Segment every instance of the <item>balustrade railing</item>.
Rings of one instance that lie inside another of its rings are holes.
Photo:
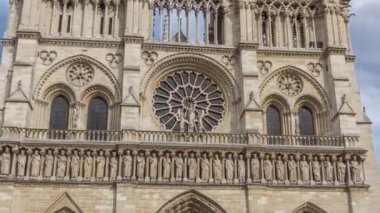
[[[357,147],[359,137],[330,137],[308,136],[276,135],[248,134],[233,134],[211,133],[184,133],[160,131],[150,131],[128,130],[115,131],[81,130],[60,130],[38,129],[32,129],[12,127],[2,127],[0,140],[7,141],[41,140],[93,141],[105,142],[110,141],[132,142],[165,143],[184,143],[207,144],[220,144],[245,145],[268,146],[295,146],[318,147]]]

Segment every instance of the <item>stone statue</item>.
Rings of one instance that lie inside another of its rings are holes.
[[[183,114],[183,110],[182,108],[178,108],[177,113],[177,119],[179,120],[180,124],[180,132],[185,132],[186,116],[184,112]]]
[[[333,180],[333,168],[331,164],[330,158],[328,157],[326,157],[326,159],[324,163],[325,173],[325,181],[328,182],[332,182]]]
[[[24,177],[25,175],[26,161],[27,159],[25,154],[25,150],[23,149],[21,149],[21,153],[18,155],[17,160],[17,177]]]
[[[312,162],[312,166],[313,178],[315,182],[320,182],[321,180],[321,169],[320,164],[317,157],[314,157],[314,160]]]
[[[184,162],[182,157],[182,153],[178,153],[178,156],[175,161],[176,171],[176,179],[178,180],[182,179],[183,174],[183,170]]]
[[[353,156],[353,158],[352,158],[350,166],[351,170],[351,177],[353,182],[356,183],[360,183],[361,181],[361,171],[359,161],[357,160],[357,156]]]
[[[109,177],[110,175],[110,180],[115,180],[117,178],[118,164],[118,160],[116,154],[116,153],[114,150],[111,154],[110,163],[110,172]]]
[[[288,163],[289,177],[289,181],[292,182],[297,182],[297,164],[294,159],[294,156],[292,155],[290,155]]]
[[[92,175],[93,159],[91,155],[91,153],[88,149],[86,152],[86,154],[84,160],[84,177],[82,177],[86,180],[87,180],[91,179]]]
[[[78,151],[76,150],[74,150],[74,152],[72,156],[71,157],[71,178],[75,178],[74,179],[78,178],[79,174],[80,162],[80,157],[78,155]]]
[[[60,154],[58,157],[57,164],[57,178],[64,178],[66,169],[67,157],[65,156],[65,152],[66,151],[62,150],[61,149]]]
[[[9,147],[5,147],[5,149],[2,155],[1,156],[1,175],[5,175],[3,176],[9,175],[10,171],[11,157],[10,151]]]
[[[198,132],[201,133],[205,132],[205,129],[203,123],[203,119],[205,116],[205,110],[201,110],[201,112],[199,116],[198,117]]]
[[[127,149],[126,154],[123,158],[123,163],[124,169],[123,167],[124,174],[124,178],[128,178],[127,179],[131,178],[132,174],[132,169],[133,159],[131,155],[130,150],[128,150]]]
[[[225,162],[226,173],[226,177],[227,181],[232,181],[234,177],[234,163],[232,158],[232,154],[230,153],[229,153]]]
[[[251,160],[251,168],[252,178],[255,182],[256,181],[260,180],[260,164],[257,154],[255,154],[257,153],[253,154],[253,158]]]
[[[204,152],[203,157],[201,160],[201,179],[205,181],[207,181],[209,179],[210,169],[210,162],[208,158],[207,159],[207,154],[205,153]]]
[[[168,180],[170,179],[170,175],[171,165],[170,153],[165,153],[165,158],[163,160],[163,174],[162,176],[164,180]]]
[[[145,160],[144,153],[141,152],[137,158],[137,178],[141,180],[142,179],[144,179],[144,174],[145,164]]]
[[[219,156],[220,155],[216,154],[213,163],[214,179],[219,181],[222,180],[223,176],[222,178],[222,163],[220,159],[219,160]]]
[[[194,153],[190,153],[190,155],[188,161],[188,170],[189,180],[194,180],[196,179],[197,171],[197,163],[195,158],[194,157]]]
[[[270,159],[269,160],[269,155],[267,155],[266,154],[265,159],[263,163],[264,176],[265,180],[270,181],[272,180],[272,163]]]
[[[340,157],[339,156],[337,164],[338,176],[338,181],[341,183],[345,183],[346,171],[346,165],[343,161],[343,159],[344,158]]]
[[[34,152],[32,156],[31,163],[31,177],[38,177],[40,174],[40,170],[41,158],[39,154],[39,151],[38,150],[34,150]]]
[[[96,161],[96,177],[97,179],[101,179],[104,178],[104,174],[105,160],[104,153],[105,152],[101,151],[99,152],[99,156],[97,156]]]
[[[282,160],[281,156],[277,156],[277,159],[275,163],[276,169],[275,167],[276,171],[276,177],[277,181],[284,181],[284,177],[285,175],[284,170],[285,172],[284,164]]]
[[[149,160],[150,168],[149,167],[150,171],[150,178],[152,179],[156,179],[157,177],[158,160],[156,154],[157,153],[152,153],[152,155]]]
[[[46,178],[50,178],[52,176],[53,172],[54,156],[52,154],[52,150],[48,149],[50,150],[47,150],[47,154],[45,155],[44,168],[44,177]]]
[[[188,112],[189,119],[188,120],[188,132],[193,132],[195,127],[196,119],[195,107],[194,104],[191,104],[191,105]]]
[[[244,157],[241,153],[239,156],[238,163],[238,176],[240,181],[244,181],[245,179],[246,169],[245,164]]]
[[[301,160],[300,163],[300,174],[301,172],[300,177],[302,182],[309,182],[309,165],[307,161],[306,160],[306,156],[303,155]]]

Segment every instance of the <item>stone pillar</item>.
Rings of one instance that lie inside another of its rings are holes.
[[[252,183],[251,172],[251,153],[246,153],[245,158],[246,156],[246,173],[247,183]]]
[[[296,158],[297,168],[297,181],[298,185],[302,185],[303,183],[301,179],[300,165],[300,161],[301,157],[299,154],[297,154],[295,160]]]
[[[158,177],[157,181],[160,182],[162,182],[163,178],[162,180],[162,168],[163,152],[161,151],[159,151],[158,156]]]
[[[222,178],[221,182],[223,183],[227,183],[226,176],[225,163],[226,153],[221,153],[220,158],[221,156],[222,166]]]
[[[43,180],[43,170],[44,166],[45,154],[46,153],[45,149],[42,149],[40,153],[41,159],[40,164],[40,168],[39,177],[36,179],[40,180]]]
[[[150,153],[151,152],[147,151],[145,153],[145,159],[146,157],[145,164],[145,182],[150,182],[150,173],[149,169],[150,167],[150,163],[149,158],[150,160]]]
[[[54,158],[53,169],[53,173],[51,179],[52,181],[56,180],[56,172],[57,162],[58,150],[56,149],[54,149],[53,154]]]
[[[13,179],[14,178],[16,177],[16,172],[17,160],[17,156],[19,152],[19,149],[17,145],[15,145],[14,147],[13,145],[11,152],[12,150],[12,157],[11,172],[9,176],[9,178]]]
[[[289,177],[288,172],[288,156],[286,155],[285,154],[283,158],[284,162],[284,166],[285,178],[285,185],[290,185]]]
[[[208,182],[211,183],[215,182],[214,181],[213,174],[213,155],[211,152],[209,155],[209,164],[210,162],[209,167],[209,178]]]
[[[85,154],[83,149],[81,150],[80,150],[79,154],[80,158],[79,173],[79,178],[78,176],[77,181],[82,181],[83,179],[83,167],[84,161],[83,163],[84,154]]]
[[[338,182],[337,171],[337,158],[335,155],[333,158],[332,156],[333,166],[333,180],[332,180],[335,184],[336,185],[340,185],[339,180]]]
[[[171,161],[170,174],[171,178],[170,179],[171,182],[175,182],[175,159],[176,155],[173,151],[170,155],[171,155]]]
[[[122,180],[122,162],[124,151],[119,149],[118,151],[117,149],[118,157],[118,166],[117,179],[118,181]]]
[[[69,181],[70,179],[70,168],[71,156],[70,158],[71,154],[71,150],[68,150],[66,153],[67,160],[66,165],[66,170],[64,179],[65,181]]]
[[[351,177],[351,173],[350,164],[351,156],[347,154],[344,159],[346,162],[346,173],[347,173],[345,178],[346,180],[346,184],[349,186],[354,184],[354,183]]]
[[[188,170],[187,167],[188,169],[187,161],[188,157],[188,153],[185,152],[183,155],[184,160],[183,173],[183,180],[184,182],[188,181],[188,176],[187,172]]]
[[[96,181],[96,176],[97,164],[96,160],[97,156],[97,151],[95,150],[91,153],[93,153],[92,156],[92,173],[91,180],[89,181],[94,182]]]
[[[200,167],[201,153],[199,152],[197,152],[195,156],[196,157],[197,167],[196,182],[197,183],[201,182],[201,165]]]
[[[266,180],[264,176],[264,172],[263,163],[265,156],[266,155],[262,153],[261,152],[259,156],[260,162],[260,167],[261,183],[264,184],[266,183]]]
[[[105,153],[105,173],[104,173],[105,175],[103,179],[103,181],[108,181],[109,179],[109,162],[110,154],[109,150],[106,150]]]
[[[272,167],[272,183],[275,185],[278,183],[276,179],[277,178],[276,175],[276,155],[274,154],[271,155]]]
[[[312,154],[309,154],[308,157],[309,172],[310,184],[311,185],[315,185],[314,176],[313,178],[313,173],[312,164],[313,158]]]
[[[28,149],[27,152],[27,162],[26,173],[25,180],[29,180],[30,176],[31,164],[31,156],[33,152],[33,150],[32,149]]]
[[[233,179],[234,184],[238,184],[239,183],[238,174],[237,162],[238,160],[238,154],[236,153],[233,154],[234,166],[234,181]]]
[[[136,171],[137,161],[138,151],[134,150],[132,153],[133,157],[132,174],[132,178],[130,179],[135,180],[137,179],[136,176]]]

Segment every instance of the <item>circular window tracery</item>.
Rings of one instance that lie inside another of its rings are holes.
[[[72,85],[80,87],[88,84],[91,83],[94,77],[94,70],[92,66],[90,64],[86,63],[74,63],[67,68],[66,75],[67,81],[71,83]]]
[[[209,132],[216,128],[221,121],[223,117],[225,109],[225,102],[221,91],[215,82],[214,82],[208,77],[200,73],[185,71],[177,72],[166,77],[160,82],[154,93],[153,100],[153,107],[155,115],[162,126],[168,130],[179,132]]]
[[[285,95],[292,96],[298,95],[302,91],[303,87],[303,83],[300,77],[291,73],[287,73],[282,75],[278,78],[278,86],[279,88]]]

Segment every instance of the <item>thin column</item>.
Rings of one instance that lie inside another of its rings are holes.
[[[108,181],[109,179],[109,158],[110,154],[109,151],[106,151],[105,154],[105,159],[106,157],[105,162],[105,175],[103,179],[103,181]]]
[[[246,173],[247,183],[252,183],[250,168],[251,170],[250,158],[251,160],[251,153],[246,153]]]
[[[117,180],[122,180],[122,160],[124,152],[123,150],[118,150],[118,165]]]
[[[346,162],[346,173],[347,173],[346,177],[346,181],[347,185],[353,185],[353,181],[351,177],[350,164],[351,156],[347,155],[345,158]]]
[[[84,152],[82,149],[79,153],[80,158],[79,173],[78,181],[82,181],[83,179],[83,160]]]
[[[96,163],[96,159],[97,155],[96,151],[93,152],[92,161],[93,159],[92,168],[92,174],[91,181],[95,181],[96,179],[96,167],[97,167]]]
[[[65,153],[67,153],[66,155],[67,159],[66,164],[66,168],[64,180],[68,180],[66,181],[70,180],[70,163],[71,157],[70,159],[71,152],[70,150]]]
[[[168,10],[168,19],[167,34],[167,41],[170,41],[171,39],[171,29],[172,31],[171,26],[171,21],[172,7],[169,6],[167,12]]]
[[[41,154],[40,169],[38,180],[43,180],[43,171],[45,156],[45,150],[41,150],[40,154]]]
[[[204,25],[205,29],[204,29],[205,31],[205,44],[209,44],[209,12],[210,12],[209,8],[205,8],[204,11],[204,15],[205,27]]]
[[[31,160],[31,156],[33,151],[32,149],[28,149],[27,152],[27,164],[26,173],[25,180],[28,180],[30,177],[30,172]]]
[[[53,173],[51,179],[52,180],[56,180],[56,174],[57,160],[58,150],[54,150],[53,153],[54,158],[53,169]]]
[[[145,159],[146,157],[145,162],[145,182],[150,182],[149,167],[150,169],[149,165],[150,153],[148,150],[145,154]]]
[[[252,4],[250,6],[251,13],[252,33],[252,41],[255,43],[257,43],[257,31],[258,31],[256,19],[256,15],[255,10]]]
[[[214,42],[215,46],[216,44],[220,44],[218,42],[218,35],[219,37],[218,32],[218,10],[216,9],[214,9]]]
[[[74,1],[73,4],[73,10],[72,17],[70,21],[71,21],[70,28],[71,36],[75,36],[74,28],[75,20],[76,17],[75,14],[78,3],[78,1]]]
[[[170,166],[171,171],[170,172],[171,176],[170,180],[171,182],[175,182],[175,171],[174,173],[175,160],[176,154],[175,153],[171,153],[171,168]]]
[[[188,153],[184,153],[183,158],[184,156],[184,160],[183,173],[183,180],[184,182],[188,180],[187,174],[187,170],[188,164],[187,166]]]
[[[163,153],[161,150],[158,154],[158,162],[159,160],[158,165],[158,182],[161,182],[162,180],[162,167]]]
[[[177,41],[180,42],[181,42],[181,32],[180,34],[181,30],[181,19],[180,17],[181,11],[178,7],[177,10]]]
[[[103,1],[105,6],[103,22],[103,37],[106,37],[108,33],[108,23],[109,23],[108,19],[108,15],[109,5],[110,1]]]
[[[315,42],[314,46],[315,44],[314,48],[318,48],[317,45],[316,29],[315,26],[315,20],[314,13],[311,18],[312,18],[312,23],[313,33],[314,39],[313,37],[314,40],[314,44]]]
[[[148,4],[149,18],[149,29],[148,31],[149,35],[148,37],[149,41],[153,41],[153,37],[154,21],[154,17],[153,15],[155,11],[154,3],[153,2],[149,2]],[[115,31],[117,27],[116,26],[115,24]],[[115,35],[114,36],[117,34],[115,33],[114,33]]]
[[[57,0],[53,0],[52,3],[52,10],[51,14],[50,27],[50,35],[53,35],[54,19],[54,18],[56,7],[57,2],[58,4]]]
[[[198,45],[199,41],[199,10],[198,7],[195,11],[196,21],[196,42]]]
[[[94,26],[96,26],[97,14],[98,8],[97,10],[98,6],[97,8],[98,4],[98,0],[94,0],[94,11],[93,15],[92,30],[92,37],[96,36],[95,35],[95,31],[96,27]]]
[[[132,180],[136,180],[136,168],[137,164],[136,164],[138,152],[137,151],[133,151],[132,156],[133,154],[133,158],[132,173]]]
[[[191,23],[190,19],[191,17],[190,13],[191,11],[191,7],[190,9],[187,5],[185,10],[186,12],[186,40],[187,38],[186,42],[190,42],[190,27]]]
[[[234,183],[237,184],[239,182],[238,175],[237,163],[238,155],[235,153],[233,157],[234,159]]]
[[[67,5],[69,0],[64,0],[63,3],[63,9],[61,27],[61,37],[64,33],[65,35],[67,31],[67,24],[66,17]]]
[[[16,176],[16,168],[17,160],[17,156],[19,152],[18,146],[14,146],[12,149],[12,157],[11,172],[9,177],[11,178],[15,178]]]

